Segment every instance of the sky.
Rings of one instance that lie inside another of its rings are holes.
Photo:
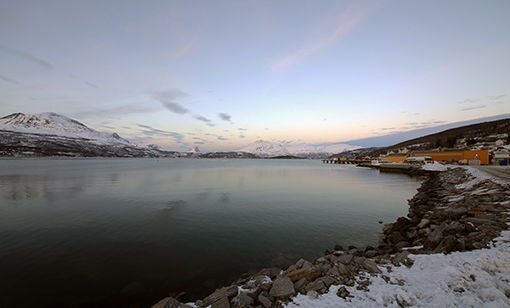
[[[316,143],[339,142],[434,126],[510,112],[510,0],[477,1],[462,0],[442,1],[339,1],[129,1],[0,1],[0,114],[54,112],[74,118],[95,129],[114,132],[139,144],[157,144],[166,149],[185,150],[197,146],[202,150],[235,150],[259,139],[292,143]]]

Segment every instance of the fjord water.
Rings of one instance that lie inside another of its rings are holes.
[[[285,266],[302,257],[311,260],[336,244],[362,246],[375,244],[382,226],[378,221],[390,222],[407,212],[407,201],[415,192],[419,184],[417,180],[401,174],[382,174],[375,170],[351,166],[323,164],[317,160],[128,159],[23,159],[0,161],[0,306],[124,306],[128,303],[145,307],[172,291],[187,291],[192,297],[201,295],[236,278],[242,273],[272,266]]]

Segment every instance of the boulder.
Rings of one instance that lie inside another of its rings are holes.
[[[275,297],[279,299],[283,299],[288,298],[295,294],[295,292],[294,285],[291,279],[287,277],[281,277],[275,279],[270,290],[269,295]]]
[[[248,308],[253,306],[254,300],[254,299],[244,292],[240,292],[238,296],[236,297],[235,302],[235,307],[238,308]]]
[[[300,291],[303,289],[304,291],[304,287],[308,284],[308,280],[305,278],[303,278],[294,283],[294,286],[295,290]]]
[[[308,268],[304,268],[288,273],[287,276],[288,277],[294,282],[303,279],[301,278],[305,278],[309,281],[313,281],[317,278],[320,277],[321,273],[320,269],[316,267],[310,267]]]
[[[238,294],[238,287],[236,286],[230,286],[228,287],[224,287],[220,289],[218,289],[211,294],[205,298],[204,298],[200,307],[206,307],[220,300],[225,297],[228,299],[230,299],[234,297]]]
[[[177,300],[174,298],[170,297],[166,297],[153,306],[151,307],[154,308],[191,308],[191,306],[181,303]]]
[[[340,263],[337,268],[338,268],[338,271],[340,275],[349,275],[350,273],[346,266],[344,264]]]
[[[270,308],[272,307],[272,303],[270,299],[261,294],[260,294],[257,299],[260,304],[265,308]]]
[[[353,257],[351,254],[345,254],[337,257],[338,262],[346,265],[350,263],[352,261]]]
[[[375,262],[369,259],[365,259],[363,263],[363,267],[371,273],[382,273],[382,271],[380,270]]]
[[[212,302],[211,308],[228,308],[232,307],[230,305],[229,299],[227,297],[223,297],[217,301],[213,303]]]
[[[279,268],[273,267],[271,268],[266,268],[262,269],[259,273],[260,275],[264,275],[269,277],[272,279],[274,279],[279,273],[280,275],[281,269]]]
[[[307,292],[310,291],[318,291],[325,290],[326,288],[326,286],[322,280],[317,280],[313,282],[312,282],[307,285],[305,289]]]

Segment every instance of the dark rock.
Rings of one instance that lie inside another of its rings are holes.
[[[279,274],[280,274],[281,270],[280,268],[273,267],[271,268],[265,268],[258,273],[261,275],[265,275],[273,279]]]
[[[305,289],[307,292],[312,290],[314,291],[318,291],[322,290],[326,288],[326,286],[322,280],[317,280],[313,282],[312,282],[307,285]]]
[[[287,298],[295,294],[294,285],[289,277],[281,277],[275,279],[270,290],[269,295],[277,298],[282,299]]]
[[[254,303],[254,299],[246,293],[244,292],[240,292],[240,294],[236,297],[235,302],[235,307],[238,308],[247,308],[252,307],[253,303]]]
[[[308,284],[308,280],[305,278],[303,278],[294,283],[294,289],[298,291],[299,292],[305,289],[303,288]]]
[[[346,265],[350,263],[352,261],[353,257],[351,254],[345,254],[337,257],[338,262],[339,262]]]
[[[259,295],[257,299],[260,304],[265,308],[271,308],[272,306],[272,301],[268,298],[265,296],[261,295]]]
[[[219,300],[225,297],[229,299],[233,298],[234,297],[238,294],[238,287],[236,286],[228,286],[230,287],[226,287],[219,289],[218,289],[211,294],[205,298],[203,299],[201,307],[205,307],[210,305]]]
[[[191,306],[181,303],[175,299],[171,297],[166,297],[153,306],[151,307],[154,308],[191,308]]]
[[[345,298],[350,296],[350,292],[343,286],[341,287],[340,287],[336,294],[340,297],[345,299]]]
[[[217,301],[213,303],[212,302],[211,308],[228,308],[232,307],[230,305],[229,299],[227,297],[223,297]]]
[[[365,259],[363,263],[363,267],[371,273],[381,273],[382,271],[380,270],[375,262],[369,259]]]

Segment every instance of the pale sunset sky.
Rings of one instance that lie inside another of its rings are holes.
[[[184,150],[197,146],[206,150],[235,150],[258,139],[304,143],[339,142],[488,116],[510,113],[510,1],[406,1],[259,1],[0,1],[0,114],[54,112],[74,118],[98,130],[111,131],[140,144],[156,143],[167,149]]]

